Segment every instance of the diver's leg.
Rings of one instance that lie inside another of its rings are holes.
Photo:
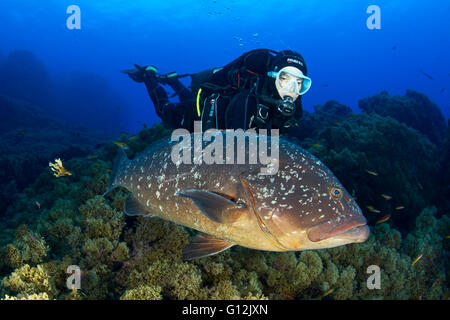
[[[161,117],[164,122],[174,129],[183,127],[184,118],[186,110],[186,106],[185,104],[180,102],[181,103],[168,103],[163,106],[163,108]]]
[[[159,85],[156,79],[147,79],[145,82],[146,87],[149,95],[155,107],[156,112],[160,118],[164,118],[162,117],[164,106],[169,103],[168,95],[163,87]]]
[[[192,96],[189,90],[184,87],[177,79],[179,86],[175,83],[173,88],[180,96],[180,103],[173,103],[169,102],[168,96],[164,88],[154,79],[145,80],[145,84],[150,97],[155,107],[156,112],[163,122],[174,128],[182,127],[183,123],[183,119],[185,114],[186,109],[191,100],[186,100]]]
[[[175,92],[175,93],[179,98],[181,102],[183,102],[192,99],[193,96],[191,91],[184,86],[179,80],[178,78],[171,78],[171,79],[166,82],[168,83]]]

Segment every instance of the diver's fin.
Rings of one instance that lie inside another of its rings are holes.
[[[107,194],[117,186],[115,181],[118,173],[120,170],[129,160],[123,148],[119,148],[118,152],[114,161],[114,163],[112,172],[110,176],[110,184],[108,188],[103,195],[104,196]]]
[[[145,69],[145,67],[142,67],[136,64],[134,64],[135,68],[139,70],[144,71]]]
[[[224,197],[218,194],[204,190],[190,189],[191,190],[186,190],[176,193],[177,196],[187,197],[191,199],[200,211],[212,220],[219,223],[230,224],[236,221],[243,212],[247,209],[245,204],[239,204]]]
[[[125,213],[130,216],[152,216],[152,215],[148,209],[138,201],[135,197],[131,195],[127,199],[125,205]]]
[[[137,71],[135,70],[137,69],[128,69],[124,70],[120,70],[121,73],[128,74],[132,74]]]
[[[210,235],[202,233],[200,233],[194,237],[191,243],[190,243],[183,249],[182,256],[183,260],[189,260],[202,257],[214,255],[231,247],[236,244],[226,240],[220,239]]]

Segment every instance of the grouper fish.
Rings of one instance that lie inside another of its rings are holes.
[[[208,163],[199,161],[192,149],[183,148],[192,161],[172,161],[172,148],[184,139],[194,141],[193,134],[181,137],[176,141],[171,141],[170,137],[154,143],[130,161],[124,150],[120,149],[110,178],[111,184],[106,193],[119,186],[127,189],[131,194],[125,204],[125,214],[161,218],[200,231],[183,250],[183,259],[187,260],[216,254],[235,245],[261,250],[281,252],[327,248],[365,241],[369,235],[369,228],[360,208],[331,171],[317,158],[296,144],[277,137],[279,154],[269,165],[247,161],[241,164]],[[262,174],[262,169],[275,163],[278,170],[270,174]],[[230,156],[224,152],[226,160],[237,160],[238,152]],[[255,154],[246,143],[245,152],[247,157]],[[272,138],[265,136],[268,142],[268,152],[272,151]],[[252,136],[242,132],[247,142]],[[258,144],[262,136],[255,134]],[[210,154],[219,155],[219,148]]]

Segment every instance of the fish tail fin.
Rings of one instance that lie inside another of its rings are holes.
[[[127,163],[129,162],[129,160],[123,148],[119,148],[118,152],[114,161],[113,168],[112,172],[110,176],[110,184],[108,188],[103,195],[104,196],[107,194],[116,187],[117,187],[116,181],[118,173],[123,166]]]

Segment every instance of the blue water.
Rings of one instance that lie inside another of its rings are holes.
[[[118,71],[132,67],[133,63],[157,65],[161,72],[193,73],[207,68],[226,64],[245,52],[254,48],[292,49],[301,53],[305,58],[313,84],[311,89],[304,97],[303,102],[305,110],[313,110],[313,106],[334,99],[357,110],[358,100],[385,90],[392,94],[404,94],[408,88],[424,93],[441,108],[447,119],[450,115],[450,6],[448,2],[434,0],[422,1],[413,0],[409,1],[312,1],[247,0],[147,1],[142,0],[130,1],[119,0],[103,1],[67,1],[55,0],[33,1],[1,0],[0,5],[0,60],[16,49],[29,50],[44,63],[49,75],[60,82],[74,72],[87,71],[99,75],[109,83],[111,92],[102,92],[103,87],[94,84],[84,98],[98,100],[97,96],[111,95],[111,99],[99,100],[98,104],[112,104],[98,107],[104,112],[112,113],[119,107],[127,112],[113,129],[135,132],[142,127],[138,120],[150,124],[159,121],[143,84],[136,83]],[[81,10],[81,30],[69,30],[66,26],[67,6],[77,4]],[[381,29],[369,30],[366,25],[368,5],[378,5],[381,10]],[[75,106],[62,104],[58,106],[61,110]],[[114,105],[111,101],[120,101],[120,106]],[[423,72],[434,78],[428,78]]]

